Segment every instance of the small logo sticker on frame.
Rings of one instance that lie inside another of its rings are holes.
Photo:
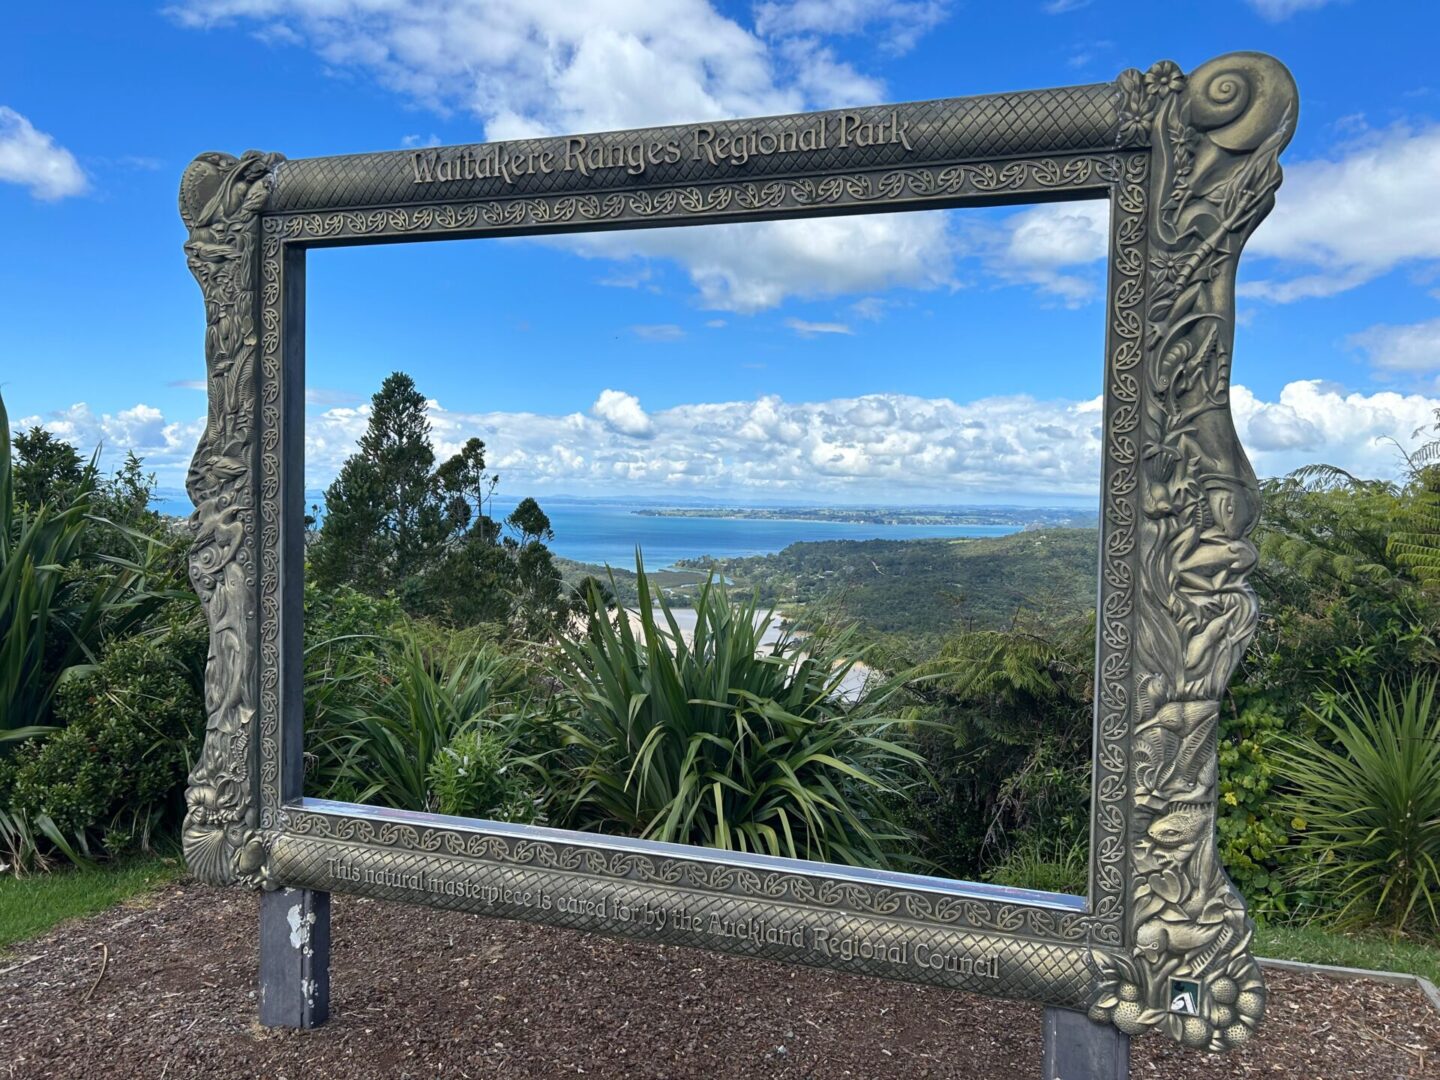
[[[1199,1004],[1200,988],[1198,982],[1190,980],[1172,979],[1171,983],[1169,1012],[1189,1016],[1199,1015]]]

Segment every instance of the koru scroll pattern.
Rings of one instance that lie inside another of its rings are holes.
[[[1261,54],[1231,54],[1185,75],[1171,62],[1121,74],[1105,99],[1114,116],[1104,143],[1084,150],[1072,131],[1044,155],[898,166],[865,161],[819,173],[727,181],[692,175],[672,187],[554,192],[356,209],[270,207],[280,155],[202,155],[185,171],[180,199],[188,261],[205,297],[209,417],[186,484],[193,500],[191,573],[212,631],[206,679],[207,736],[191,778],[183,843],[191,869],[208,882],[331,887],[315,871],[330,843],[374,864],[442,857],[451,873],[480,879],[500,866],[635,889],[709,891],[721,908],[783,902],[928,928],[1002,950],[1015,970],[994,993],[1074,1006],[1131,1034],[1161,1027],[1187,1045],[1221,1050],[1247,1040],[1263,1014],[1265,995],[1243,902],[1221,870],[1214,847],[1218,699],[1253,632],[1257,609],[1244,578],[1256,559],[1247,537],[1258,511],[1257,485],[1234,432],[1228,398],[1236,258],[1280,185],[1278,158],[1294,127],[1298,95],[1285,67]],[[281,805],[280,633],[284,254],[287,246],[710,221],[1094,194],[1109,195],[1111,210],[1091,893],[1087,912],[834,881],[818,873],[758,872],[676,859],[532,844],[520,849],[496,836],[321,817]],[[1086,992],[1076,991],[1076,956],[1084,957]],[[337,882],[333,887],[390,896],[384,889]],[[1086,104],[1087,133],[1100,105]],[[911,978],[878,964],[872,973]]]

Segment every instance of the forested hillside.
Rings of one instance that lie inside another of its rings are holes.
[[[857,621],[864,633],[901,639],[912,651],[931,652],[946,635],[960,629],[1004,629],[1027,615],[1041,615],[1052,621],[1092,611],[1096,602],[1097,530],[1059,528],[1029,531],[996,538],[901,541],[831,541],[796,543],[774,555],[714,561],[713,566],[744,589],[758,588],[761,600],[794,614],[822,603],[845,619]]]

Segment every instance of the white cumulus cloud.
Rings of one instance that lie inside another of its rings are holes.
[[[607,388],[601,392],[592,409],[593,414],[615,432],[634,437],[646,437],[653,433],[653,424],[636,397],[628,393]]]
[[[1440,317],[1416,324],[1404,325],[1378,324],[1348,337],[1349,344],[1364,351],[1372,366],[1381,371],[1419,375],[1434,373],[1440,374]]]
[[[52,136],[36,129],[27,118],[11,108],[0,104],[0,181],[24,185],[38,199],[53,200],[83,193],[87,187],[86,177],[72,153],[55,142]]]
[[[165,474],[170,485],[178,484],[193,452],[204,425],[203,418],[177,422],[166,419],[161,410],[144,403],[113,413],[95,413],[86,402],[78,402],[63,410],[25,416],[11,422],[12,432],[42,426],[88,455],[97,448],[102,451],[102,466],[112,469],[129,450],[144,459],[146,470]]]
[[[825,37],[866,32],[902,51],[943,17],[947,5],[929,0],[848,0],[765,4],[756,10],[756,30],[748,29],[706,0],[648,0],[644,3],[589,4],[550,0],[180,0],[168,10],[183,26],[265,28],[278,43],[304,43],[332,70],[357,69],[426,108],[472,116],[487,139],[504,139],[774,114],[884,100],[885,85],[837,58]],[[775,307],[791,296],[830,296],[900,285],[926,288],[949,280],[954,253],[942,217],[908,214],[761,223],[742,233],[727,227],[592,234],[551,241],[598,258],[675,260],[686,269],[704,307],[747,313]]]
[[[472,436],[485,440],[490,465],[503,477],[508,494],[585,490],[595,494],[705,495],[755,499],[861,501],[1004,501],[1013,497],[1095,496],[1098,486],[1102,420],[1100,399],[1049,400],[1018,394],[964,401],[890,393],[815,401],[788,401],[775,394],[751,400],[680,404],[648,412],[633,393],[608,387],[586,413],[469,412],[431,403],[430,417],[437,455],[452,455]],[[1309,463],[1326,462],[1366,477],[1395,478],[1402,462],[1393,440],[1411,446],[1413,431],[1433,426],[1440,397],[1392,392],[1352,393],[1315,379],[1287,384],[1275,400],[1263,400],[1241,385],[1232,390],[1232,409],[1242,442],[1260,476],[1279,475]],[[204,420],[174,422],[146,405],[99,416],[82,404],[52,415],[22,418],[15,429],[42,423],[87,452],[103,439],[109,461],[134,448],[165,485],[178,486]],[[355,448],[369,418],[369,404],[311,410],[305,432],[307,488],[325,487]]]
[[[1101,199],[1076,202],[1044,204],[1011,215],[1005,223],[1006,236],[1002,244],[991,246],[988,263],[1003,279],[1031,284],[1059,297],[1068,305],[1075,306],[1098,297],[1100,276],[1082,270],[1104,260],[1108,251],[1109,205]]]
[[[1334,295],[1374,279],[1402,265],[1433,265],[1440,260],[1440,199],[1434,197],[1440,172],[1440,125],[1420,130],[1399,127],[1362,139],[1335,158],[1285,163],[1285,178],[1274,209],[1247,244],[1247,253],[1279,260],[1281,273],[1243,282],[1239,294],[1279,302]]]

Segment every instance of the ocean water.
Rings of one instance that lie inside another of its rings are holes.
[[[637,545],[641,549],[648,569],[663,569],[680,560],[708,556],[723,558],[770,554],[798,541],[944,538],[1001,536],[1020,530],[1016,525],[896,525],[796,520],[739,519],[649,516],[633,512],[639,507],[619,502],[539,498],[542,507],[550,518],[555,535],[550,547],[557,555],[577,561],[633,569]],[[160,512],[184,516],[192,510],[188,502],[178,498],[162,498],[152,504]],[[507,515],[514,506],[496,504],[490,513],[495,516]]]
[[[563,558],[633,569],[637,545],[641,548],[647,568],[662,569],[680,560],[708,556],[723,558],[770,554],[800,541],[999,536],[1018,531],[1018,527],[1009,525],[932,526],[829,522],[821,521],[648,516],[623,506],[540,501],[551,521],[555,536],[551,549]]]

